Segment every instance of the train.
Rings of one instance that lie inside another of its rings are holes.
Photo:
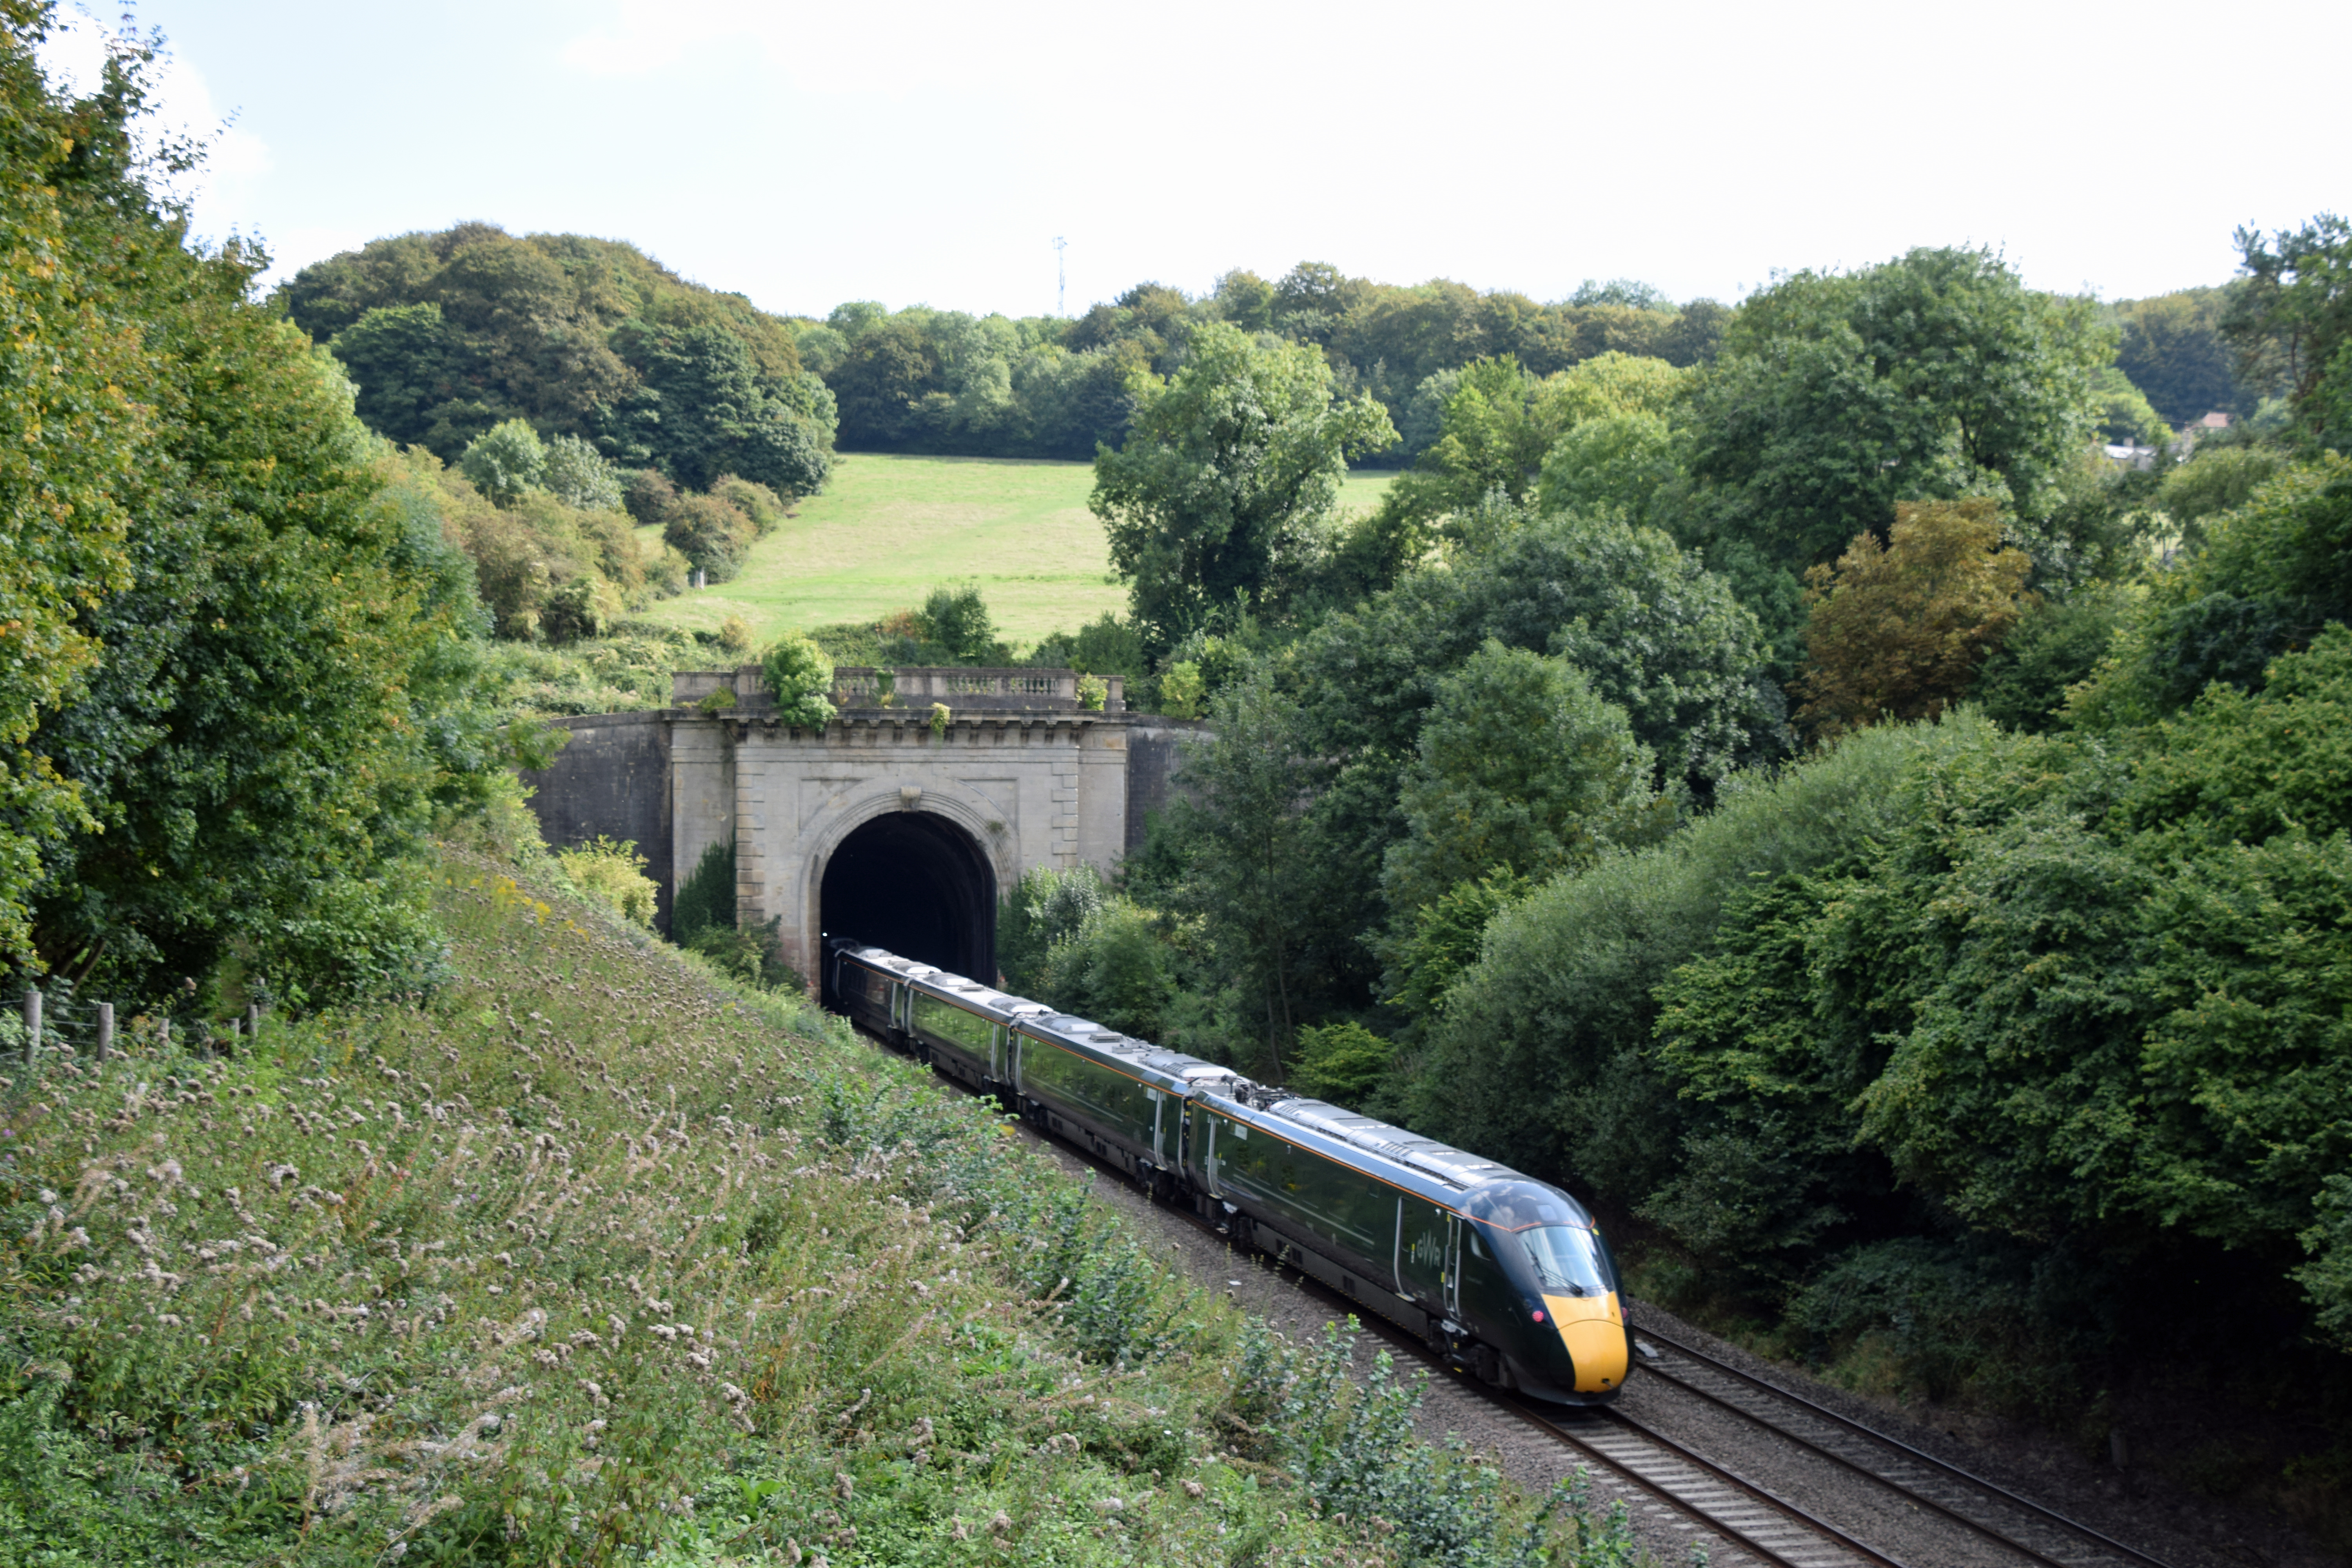
[[[1328,1103],[1255,1082],[1230,1069],[848,938],[826,938],[822,990],[829,1005],[900,1050],[1124,1173],[1161,1201],[1188,1207],[1237,1244],[1295,1268],[1418,1338],[1447,1363],[1492,1385],[1559,1405],[1600,1405],[1617,1399],[1635,1361],[1615,1258],[1589,1209],[1566,1192],[1496,1163]]]

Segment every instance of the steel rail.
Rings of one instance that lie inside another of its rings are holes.
[[[1672,1459],[1680,1461],[1763,1507],[1787,1517],[1807,1531],[1878,1568],[1907,1568],[1903,1563],[1847,1534],[1844,1531],[1613,1407],[1585,1410],[1565,1418],[1538,1408],[1524,1399],[1496,1391],[1486,1391],[1496,1404],[1588,1454],[1685,1516],[1768,1561],[1798,1568],[1785,1549],[1760,1541],[1741,1525],[1667,1484],[1647,1478],[1622,1459],[1587,1441],[1573,1429],[1574,1425],[1597,1422],[1622,1427]]]
[[[1855,1459],[1813,1441],[1801,1434],[1652,1363],[1643,1367],[1644,1372],[1759,1426],[1780,1438],[1892,1490],[1907,1501],[1925,1507],[2047,1568],[2080,1568],[2051,1555]]]
[[[2038,1520],[2068,1531],[2101,1548],[2116,1552],[2146,1568],[2171,1568],[2163,1561],[1902,1440],[1854,1420],[1789,1389],[1755,1375],[1643,1324],[1635,1331],[1694,1362],[1748,1384],[1953,1479],[1995,1497]],[[1745,1410],[1649,1365],[1644,1368],[1818,1453],[1829,1452],[1755,1413]],[[1858,1469],[1911,1498],[1951,1515],[1951,1510],[1894,1480],[1831,1453],[1830,1457]],[[2002,1536],[2004,1542],[2045,1563],[2061,1561]],[[1952,1514],[1979,1531],[1998,1535],[1990,1526]]]

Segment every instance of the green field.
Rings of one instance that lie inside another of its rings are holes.
[[[659,603],[644,618],[664,624],[714,632],[730,615],[741,616],[760,642],[790,629],[872,620],[898,608],[919,605],[932,585],[970,578],[979,581],[1003,636],[1019,647],[1126,606],[1126,590],[1109,578],[1106,542],[1100,523],[1086,507],[1094,479],[1091,463],[852,454],[840,457],[825,493],[800,501],[794,517],[756,546],[743,573],[734,581]],[[1349,477],[1343,506],[1367,510],[1394,477],[1383,470]]]

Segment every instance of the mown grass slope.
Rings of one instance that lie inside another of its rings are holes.
[[[796,515],[755,547],[741,574],[726,584],[659,603],[642,619],[714,633],[730,615],[742,617],[761,642],[789,629],[873,620],[897,608],[920,605],[931,585],[968,579],[979,581],[1003,637],[1031,645],[1047,633],[1070,629],[1126,605],[1126,589],[1110,580],[1107,544],[1099,521],[1087,509],[1095,479],[1090,462],[845,454],[824,493],[797,502]],[[1368,471],[1349,478],[1342,506],[1368,511],[1394,475]]]
[[[1488,1472],[1413,1441],[1405,1389],[1334,1378],[1334,1350],[1286,1346],[1156,1268],[1053,1165],[973,1102],[950,1097],[795,1002],[730,993],[672,950],[483,856],[446,850],[436,876],[451,974],[429,997],[268,1025],[240,1055],[193,1058],[134,1029],[117,1060],[12,1067],[0,1094],[0,1561],[11,1563],[1528,1563],[1620,1550],[1623,1535],[1588,1520],[1579,1545]]]

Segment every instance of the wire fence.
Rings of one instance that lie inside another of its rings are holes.
[[[17,1059],[8,1065],[37,1070],[44,1061],[105,1058],[113,1056],[183,1053],[192,1055],[229,1055],[257,1039],[264,1013],[258,1005],[248,1006],[244,1016],[225,1021],[206,1016],[174,1016],[166,1010],[121,1015],[112,1001],[79,996],[70,980],[59,978],[44,988],[27,987],[7,1034],[16,1037],[6,1054]]]

